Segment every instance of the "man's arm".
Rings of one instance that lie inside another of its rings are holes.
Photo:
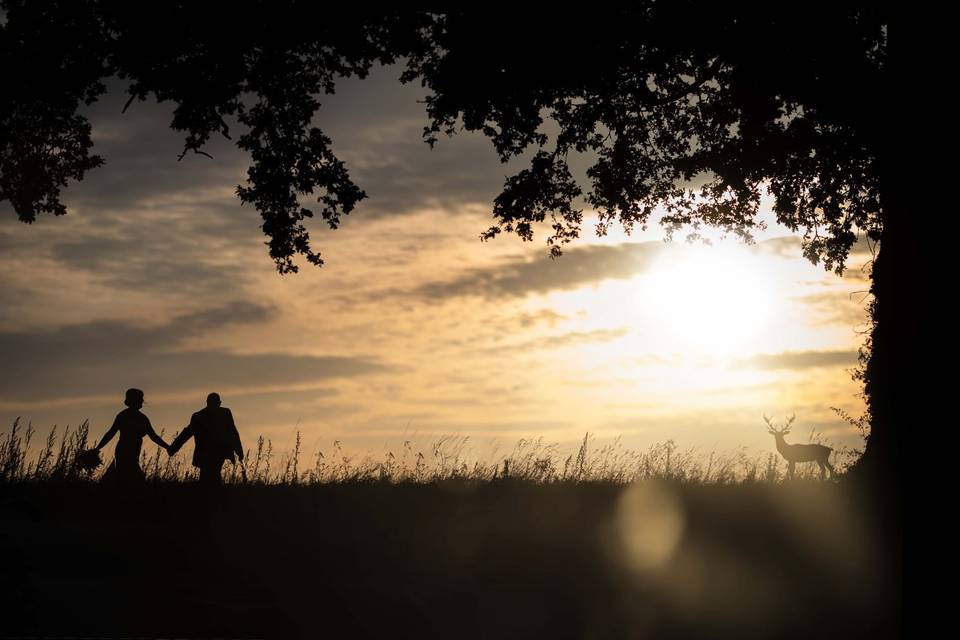
[[[225,409],[232,440],[233,440],[232,447],[241,463],[244,459],[244,455],[238,431],[233,418],[232,413],[229,409]]]
[[[188,440],[194,435],[194,427],[192,419],[191,423],[182,430],[176,437],[169,447],[168,450],[169,455],[175,455],[183,445]]]

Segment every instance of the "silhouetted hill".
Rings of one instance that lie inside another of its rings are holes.
[[[651,481],[628,485],[564,482],[545,484],[499,480],[490,482],[455,481],[421,485],[367,482],[303,486],[230,485],[206,492],[188,483],[148,483],[132,494],[89,483],[28,483],[0,485],[3,603],[1,636],[484,638],[897,637],[900,593],[887,580],[888,552],[855,485],[824,483],[701,485]]]

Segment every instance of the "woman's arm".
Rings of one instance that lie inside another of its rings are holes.
[[[119,430],[115,423],[104,435],[96,447],[97,450],[100,450],[109,443],[109,442]]]
[[[162,438],[156,433],[148,419],[147,420],[147,436],[154,442],[159,446],[169,452],[170,448],[168,444],[164,442]]]
[[[99,442],[95,448],[100,451],[109,442],[119,430],[119,417],[115,419],[113,424],[110,428],[104,435]]]

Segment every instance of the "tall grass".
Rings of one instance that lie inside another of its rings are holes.
[[[0,433],[0,482],[47,481],[77,480],[84,477],[84,473],[76,464],[76,454],[88,448],[89,424],[86,420],[73,431],[68,426],[58,433],[57,425],[52,428],[36,456],[31,462],[27,460],[35,431],[30,423],[24,430],[19,418],[14,420],[10,433]]]
[[[337,440],[329,450],[313,454],[310,467],[301,470],[302,446],[301,434],[297,431],[294,449],[277,457],[272,442],[260,435],[256,447],[246,452],[244,464],[225,465],[224,482],[272,485],[307,485],[370,482],[426,484],[454,480],[482,482],[513,480],[543,484],[589,482],[627,483],[656,479],[698,484],[780,483],[786,479],[787,465],[777,453],[748,454],[746,447],[724,452],[703,452],[695,447],[681,449],[671,439],[642,450],[626,449],[618,439],[598,447],[589,433],[585,435],[575,453],[564,454],[559,444],[546,442],[542,438],[520,439],[509,453],[479,457],[471,455],[468,436],[441,436],[425,450],[407,441],[396,451],[389,451],[381,457],[347,455]],[[90,473],[76,466],[76,454],[88,448],[89,426],[87,420],[75,429],[54,427],[37,451],[31,452],[35,432],[29,423],[25,429],[17,418],[9,432],[0,433],[0,483],[95,481],[102,476],[105,466]],[[197,474],[185,452],[170,457],[158,447],[145,446],[140,461],[148,482],[182,482],[196,480]],[[860,456],[860,450],[836,447],[831,460],[840,474]],[[813,463],[798,465],[795,480],[818,479],[820,469]],[[811,431],[810,441],[822,441],[821,435]]]

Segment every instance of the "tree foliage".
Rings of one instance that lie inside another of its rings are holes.
[[[581,193],[599,217],[601,234],[613,220],[628,229],[647,223],[656,207],[665,207],[667,231],[708,225],[747,237],[755,226],[762,192],[769,189],[779,221],[805,233],[804,254],[839,271],[858,231],[879,239],[881,210],[876,156],[882,125],[875,106],[883,87],[885,18],[877,9],[835,5],[798,8],[767,5],[687,2],[649,2],[630,10],[582,15],[511,17],[510,22],[478,12],[446,15],[439,20],[426,55],[412,61],[408,77],[420,77],[433,92],[426,102],[431,121],[427,136],[454,132],[458,125],[487,134],[504,160],[531,146],[539,148],[529,168],[508,180],[494,207],[495,223],[486,238],[507,230],[529,240],[532,224],[550,216],[554,249],[578,236],[582,212],[573,205]],[[585,192],[571,180],[567,160],[571,151],[596,153]],[[560,132],[551,140],[542,132],[545,116],[555,122]]]
[[[130,4],[110,1],[8,1],[2,3],[7,19],[0,32],[0,62],[6,70],[4,98],[0,99],[0,151],[3,171],[0,180],[0,200],[9,200],[21,221],[32,222],[38,213],[66,214],[59,196],[68,179],[78,180],[103,160],[91,153],[90,124],[77,111],[82,103],[90,104],[106,90],[102,79],[114,76],[129,82],[129,104],[150,97],[177,104],[170,127],[185,134],[184,153],[201,153],[213,134],[233,138],[228,121],[235,120],[242,129],[235,143],[252,157],[246,181],[237,191],[242,203],[252,203],[261,214],[271,256],[281,272],[297,271],[294,258],[298,253],[318,266],[323,260],[311,246],[305,221],[317,216],[334,229],[366,194],[350,179],[347,168],[332,152],[330,139],[311,123],[321,95],[333,93],[337,78],[366,75],[373,63],[391,63],[410,52],[407,39],[427,17],[414,12],[399,14],[346,11],[330,12],[311,2],[243,2],[224,6],[168,2]],[[313,195],[318,206],[302,206]]]
[[[579,235],[585,206],[596,212],[601,234],[615,221],[628,230],[647,224],[658,206],[667,211],[662,221],[669,232],[712,226],[750,239],[764,191],[771,193],[779,222],[804,233],[804,255],[839,272],[858,233],[880,238],[882,205],[877,156],[885,122],[880,109],[885,71],[886,15],[872,4],[783,5],[645,1],[626,9],[579,12],[494,12],[477,9],[443,12],[332,9],[301,1],[243,2],[215,8],[197,3],[122,3],[109,0],[4,0],[0,47],[5,89],[0,96],[0,200],[9,200],[21,221],[32,222],[41,213],[65,214],[59,190],[104,161],[92,153],[90,123],[77,111],[104,93],[104,79],[115,75],[129,82],[130,101],[154,98],[177,104],[171,126],[185,135],[184,153],[200,152],[213,135],[232,136],[231,121],[240,125],[235,144],[250,154],[251,165],[238,197],[259,210],[272,258],[281,272],[297,271],[296,255],[322,265],[321,255],[311,244],[306,222],[315,216],[334,229],[365,195],[331,148],[331,140],[312,123],[322,95],[334,92],[338,78],[365,75],[373,64],[405,61],[403,80],[427,87],[425,140],[432,145],[463,128],[488,135],[502,161],[528,152],[529,165],[508,179],[493,204],[494,223],[481,237],[488,239],[507,231],[530,241],[539,223],[549,223],[552,254]],[[585,185],[575,179],[567,161],[578,152],[592,155]]]

